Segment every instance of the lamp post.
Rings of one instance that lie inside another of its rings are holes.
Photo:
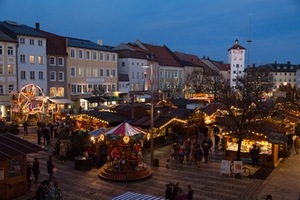
[[[112,79],[113,75],[112,74],[110,75],[111,79],[111,96],[110,94],[111,98],[111,106],[112,104],[112,87],[113,89]]]

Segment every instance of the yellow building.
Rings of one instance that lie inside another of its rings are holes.
[[[9,115],[9,111],[10,101],[9,93],[14,90],[15,90],[17,83],[17,75],[16,56],[17,40],[12,39],[12,38],[0,31],[0,117],[4,117],[8,115]]]
[[[68,38],[67,51],[69,55],[67,59],[67,85],[68,89],[67,95],[72,101],[76,102],[76,111],[79,111],[80,105],[83,110],[86,110],[97,105],[95,98],[91,97],[95,95],[105,95],[106,98],[100,98],[104,100],[103,104],[114,104],[115,97],[118,96],[118,53],[110,49],[99,44],[94,43],[88,40],[84,40],[72,38]]]

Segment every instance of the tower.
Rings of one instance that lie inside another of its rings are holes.
[[[241,77],[242,76],[244,75],[245,63],[245,50],[247,49],[238,44],[238,39],[235,40],[235,45],[228,49],[228,62],[230,65],[230,86],[235,88],[237,81],[237,76]]]

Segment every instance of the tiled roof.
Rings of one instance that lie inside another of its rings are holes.
[[[178,108],[176,109],[168,114],[167,113],[166,117],[174,118],[183,119],[181,120],[186,120],[190,115],[192,111],[192,110],[182,108]]]
[[[0,21],[0,30],[8,34],[7,32],[12,32],[13,36],[14,34],[16,38],[17,35],[23,35],[37,37],[45,38],[47,37],[40,33],[25,25],[18,24],[15,22],[11,22],[7,21],[3,22]]]
[[[223,70],[230,70],[225,66],[224,65],[222,62],[217,61],[213,61],[211,60],[212,63],[221,70],[225,71]]]
[[[70,47],[74,47],[88,49],[98,50],[100,51],[117,52],[113,50],[104,46],[99,45],[88,40],[79,39],[75,38],[72,38],[68,37],[68,44],[66,44]]]
[[[277,72],[296,72],[296,71],[299,66],[300,65],[293,65],[289,63],[283,64],[279,64],[276,63],[272,64],[266,64],[265,67],[269,67],[272,71]]]
[[[182,99],[172,99],[169,101],[173,102],[171,103],[178,107],[184,107],[185,108],[187,104],[191,103],[186,99],[180,98]]]
[[[149,52],[153,52],[154,57],[156,58],[160,65],[169,66],[182,67],[182,66],[178,60],[177,62],[177,59],[175,55],[169,50],[167,46],[159,46],[151,45],[143,43],[142,43]]]
[[[148,54],[150,54],[150,52],[143,49],[139,47],[135,44],[133,43],[134,44],[130,43],[126,43],[128,44],[123,44],[126,46],[130,48],[135,51],[139,51],[144,52]]]
[[[247,49],[238,44],[235,44],[235,45],[228,49],[228,51],[232,50],[233,49],[245,49],[243,50]]]
[[[14,42],[17,43],[17,40],[14,39],[10,37],[4,33],[0,31],[0,41],[10,42]]]
[[[119,81],[129,81],[129,77],[128,74],[118,74],[119,78]]]
[[[68,55],[66,46],[67,38],[65,37],[60,36],[44,31],[36,29],[32,29],[46,36],[47,37],[46,44],[46,51],[49,56],[49,54],[60,55]]]
[[[37,153],[38,151],[42,151],[45,149],[40,146],[23,139],[10,133],[3,133],[5,134],[0,134],[0,160],[3,160],[12,158],[18,156],[25,155],[31,153]]]
[[[129,105],[119,105],[114,108],[110,110],[114,110],[113,111],[128,112],[131,111],[131,106]]]
[[[146,52],[138,51],[134,51],[126,49],[116,49],[118,50],[114,50],[117,51],[119,54],[119,58],[131,58],[142,59],[146,60],[147,58],[146,54],[144,53]],[[146,63],[145,64],[146,66]]]
[[[209,116],[216,112],[219,108],[219,110],[225,109],[225,105],[221,104],[217,104],[219,103],[215,104],[210,104],[205,107],[203,107],[203,112],[204,112]]]
[[[143,116],[143,117],[139,119],[132,123],[133,126],[138,126],[144,122],[150,120],[150,116]]]

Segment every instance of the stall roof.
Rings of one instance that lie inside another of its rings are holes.
[[[110,123],[123,122],[127,120],[128,120],[128,119],[119,115],[115,113],[109,112],[93,111],[86,111],[81,113],[82,114],[88,115],[96,118],[99,119],[106,121]]]
[[[218,103],[216,104],[210,104],[203,108],[203,112],[204,112],[209,116],[216,112],[219,108],[219,110],[225,109],[225,105],[224,104],[220,104]]]
[[[49,100],[56,104],[68,104],[75,103],[69,99],[65,98],[50,98]]]
[[[160,198],[153,196],[149,195],[141,194],[131,192],[127,192],[123,194],[113,198],[110,200],[162,200],[164,199]]]
[[[12,158],[18,156],[25,155],[27,154],[45,150],[45,149],[40,146],[23,139],[10,133],[3,133],[5,134],[0,134],[0,160],[3,160]]]
[[[166,117],[176,118],[180,119],[185,120],[189,117],[192,112],[193,111],[188,109],[182,108],[178,108],[166,115]]]

